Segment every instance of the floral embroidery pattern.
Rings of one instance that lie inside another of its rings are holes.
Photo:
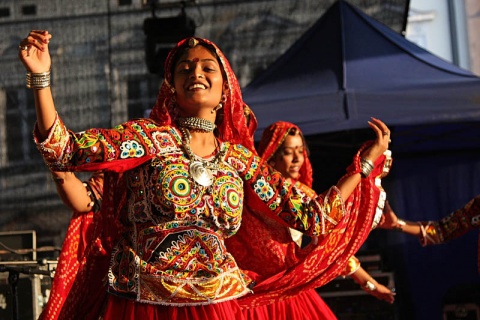
[[[178,147],[174,140],[172,136],[172,133],[168,132],[154,132],[153,134],[152,132],[152,137],[157,147],[160,152],[170,152],[174,150],[178,149]]]
[[[261,177],[254,185],[254,189],[255,191],[262,200],[267,201],[271,199],[274,195],[274,193],[273,189],[264,179],[264,177]]]
[[[146,154],[142,146],[135,141],[129,140],[131,141],[126,141],[121,144],[120,149],[122,152],[120,156],[123,159],[137,157],[141,157]]]
[[[122,239],[113,249],[109,275],[110,291],[144,302],[173,305],[188,305],[209,303],[213,300],[220,302],[241,296],[249,292],[245,281],[249,281],[237,267],[235,261],[224,246],[224,239],[236,233],[240,227],[245,191],[256,205],[271,209],[271,214],[280,217],[289,225],[315,235],[321,232],[324,219],[322,205],[315,201],[306,201],[306,195],[250,151],[242,146],[223,142],[226,153],[216,169],[212,170],[215,182],[207,188],[196,185],[189,175],[190,161],[184,155],[179,132],[174,127],[160,127],[147,119],[130,121],[113,129],[92,129],[82,133],[67,132],[58,118],[49,141],[39,147],[46,161],[53,168],[70,169],[92,163],[100,163],[108,168],[117,166],[120,160],[136,162],[141,164],[123,173],[126,192],[130,193],[120,212],[123,224]]]

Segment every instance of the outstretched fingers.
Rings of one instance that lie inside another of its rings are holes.
[[[370,121],[368,123],[370,127],[374,130],[376,134],[378,139],[388,140],[390,140],[390,131],[386,124],[380,120],[372,117]]]

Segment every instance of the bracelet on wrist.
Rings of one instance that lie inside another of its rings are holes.
[[[32,89],[42,89],[50,86],[51,73],[52,72],[48,71],[47,72],[37,73],[27,72],[26,77],[26,84],[27,88]]]
[[[370,291],[368,292],[374,291],[378,288],[375,285],[375,284],[368,280],[363,286],[362,284],[362,288],[366,291]]]
[[[404,220],[397,218],[397,220],[395,226],[393,228],[394,230],[399,231],[403,231],[403,227],[407,224],[406,223]]]
[[[373,170],[374,169],[374,165],[373,162],[367,159],[362,157],[360,160],[360,164],[361,174],[363,178],[365,178],[369,176]]]

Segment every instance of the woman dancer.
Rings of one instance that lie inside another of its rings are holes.
[[[302,234],[283,225],[265,216],[244,212],[242,225],[237,234],[226,241],[228,249],[235,257],[240,267],[255,274],[255,279],[259,284],[278,274],[283,274],[288,270],[291,274],[296,267],[303,264],[312,256],[321,254],[323,250],[317,246],[315,239],[303,249],[301,242]],[[258,149],[259,155],[285,177],[298,181],[307,186],[312,186],[312,167],[308,156],[309,152],[301,130],[294,124],[287,122],[280,121],[272,124],[264,130]],[[248,319],[336,319],[335,315],[320,297],[313,287],[295,294],[279,295],[262,304],[250,305],[243,300],[250,301],[257,295],[261,295],[261,290],[254,290],[255,294],[239,300]],[[358,259],[351,257],[348,262],[346,267],[339,275],[350,276],[370,294],[392,304],[394,300],[394,293],[389,289],[376,281],[361,267]],[[315,278],[315,270],[308,270],[310,277]],[[290,291],[295,290],[290,285]],[[299,187],[303,186],[298,182]]]

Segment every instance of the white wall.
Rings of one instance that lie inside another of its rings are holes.
[[[465,4],[464,0],[411,0],[410,7],[409,18],[406,31],[406,38],[436,55],[463,68],[468,69],[470,65],[465,8]]]

